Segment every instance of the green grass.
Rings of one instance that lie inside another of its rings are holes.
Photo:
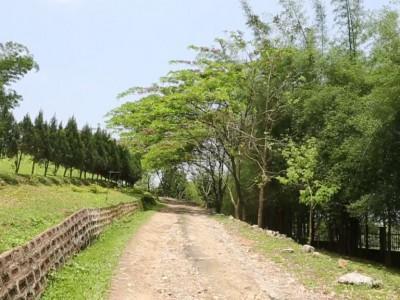
[[[13,247],[23,244],[38,234],[50,227],[59,223],[68,216],[82,208],[97,207],[104,207],[126,202],[134,201],[135,197],[117,190],[110,189],[108,194],[106,189],[95,185],[78,187],[73,185],[56,185],[52,186],[42,185],[7,185],[5,186],[0,186],[0,253]]]
[[[21,245],[28,241],[46,229],[59,223],[65,218],[81,208],[100,207],[104,207],[126,202],[134,201],[137,197],[134,194],[115,189],[108,189],[87,181],[65,179],[58,177],[48,177],[38,176],[32,177],[16,176],[13,172],[10,161],[6,160],[0,160],[0,253],[16,246]],[[28,164],[25,162],[21,165],[26,169]]]
[[[273,261],[289,272],[308,288],[326,292],[326,294],[335,293],[336,297],[347,299],[400,299],[400,270],[389,269],[382,265],[373,263],[366,261],[342,257],[336,254],[322,251],[320,256],[315,256],[301,252],[301,245],[287,239],[281,239],[270,237],[261,231],[253,229],[247,224],[223,217],[216,218],[225,225],[228,230],[240,235],[254,242],[255,247]],[[357,271],[372,277],[383,282],[383,287],[375,289],[365,287],[341,285],[336,282],[338,277],[352,271]],[[338,262],[339,258],[349,259],[349,265],[344,269],[339,267]],[[281,250],[286,248],[292,248],[296,251],[293,253],[282,253]]]
[[[46,300],[56,300],[61,299],[70,300],[90,300],[105,299],[109,288],[112,275],[126,244],[139,227],[148,220],[154,211],[146,211],[144,212],[138,212],[121,220],[114,223],[105,231],[93,245],[73,258],[60,270],[54,273],[50,278],[49,285],[41,299]]]
[[[14,160],[10,159],[0,159],[0,178],[7,182],[11,179],[11,184],[13,181],[20,182],[24,182],[24,180],[28,179],[32,180],[32,177],[37,179],[43,177],[44,171],[44,166],[41,164],[36,164],[35,169],[34,176],[31,175],[32,161],[29,156],[24,156],[21,162],[21,166],[18,175],[15,175],[14,164]],[[59,181],[63,181],[64,168],[60,167],[56,176],[53,176],[54,165],[50,164],[48,171],[48,179],[55,179]],[[71,177],[75,179],[79,178],[79,170],[74,169]],[[65,180],[69,180],[69,170],[67,173],[68,177],[65,178]]]

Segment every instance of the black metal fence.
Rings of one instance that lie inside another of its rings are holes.
[[[391,251],[400,251],[400,233],[392,233],[390,237],[391,239],[391,243],[388,242],[389,237],[387,234],[380,232],[379,234],[375,233],[369,233],[368,236],[368,242],[366,239],[365,234],[361,234],[360,238],[359,247],[359,248],[364,249],[382,250],[382,245],[385,245],[385,249],[388,250],[390,244]]]
[[[400,233],[396,233],[398,234],[392,234],[392,250],[395,251],[400,251]]]

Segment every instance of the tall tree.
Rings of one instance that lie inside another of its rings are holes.
[[[33,58],[26,47],[20,44],[12,42],[8,42],[4,44],[0,42],[0,140],[3,139],[5,132],[5,126],[9,126],[7,116],[16,105],[20,102],[22,98],[16,91],[11,88],[11,85],[19,80],[30,71],[33,69],[39,69]]]
[[[315,13],[315,19],[316,23],[315,25],[318,41],[319,39],[320,50],[322,55],[324,55],[327,47],[328,38],[328,34],[327,15],[326,8],[324,0],[314,0],[313,2]]]
[[[35,149],[34,151],[35,143],[35,138],[34,127],[31,120],[30,116],[27,114],[20,123],[21,139],[21,154],[24,153],[24,154],[33,156]]]
[[[58,130],[58,122],[55,116],[53,116],[50,121],[48,125],[48,143],[49,141],[48,150],[48,157],[46,162],[45,171],[45,175],[46,177],[47,173],[50,162],[52,162],[56,165],[57,160],[59,155],[58,154],[59,149]],[[55,169],[57,168],[55,165]]]
[[[361,36],[363,27],[362,20],[363,9],[362,0],[332,0],[332,4],[334,7],[335,16],[335,20],[342,29],[346,37],[346,43],[348,51],[351,57],[355,57],[359,48],[361,40]]]
[[[64,129],[65,135],[66,140],[69,146],[69,153],[66,158],[64,163],[66,168],[69,168],[70,173],[70,177],[72,177],[73,168],[82,169],[83,167],[83,160],[84,158],[83,147],[80,135],[76,121],[74,117],[71,117],[68,121]]]
[[[47,145],[44,144],[47,142],[47,129],[42,111],[40,111],[34,121],[33,140],[32,166],[31,175],[34,175],[35,169],[36,164],[43,162],[46,158]]]
[[[86,175],[88,171],[90,171],[94,169],[94,161],[95,153],[93,136],[92,131],[89,125],[85,125],[82,129],[81,132],[81,136],[83,151],[84,156],[83,163],[81,170],[80,177],[82,177],[82,172],[84,173],[84,177],[86,180]]]

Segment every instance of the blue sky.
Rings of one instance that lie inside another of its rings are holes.
[[[24,100],[14,113],[19,120],[24,114],[29,113],[33,116],[42,108],[47,119],[54,114],[64,122],[73,114],[81,125],[87,123],[93,126],[104,123],[104,114],[123,102],[116,99],[116,95],[132,86],[147,86],[156,81],[170,70],[169,61],[175,59],[189,59],[194,54],[186,47],[191,44],[200,45],[210,45],[215,37],[223,36],[225,30],[246,30],[244,17],[238,0],[69,0],[2,0],[0,15],[0,42],[12,40],[26,45],[33,54],[40,67],[40,71],[31,73],[15,86],[18,92],[23,95]],[[277,0],[249,0],[254,10],[267,18],[279,11]],[[365,5],[369,8],[377,8],[388,2],[368,0]]]

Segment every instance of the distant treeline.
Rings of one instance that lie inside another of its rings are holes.
[[[54,117],[48,122],[44,120],[43,114],[41,111],[33,122],[28,114],[21,122],[17,122],[14,117],[12,111],[23,98],[10,86],[32,70],[37,70],[38,66],[25,46],[12,42],[8,42],[4,44],[0,43],[0,158],[10,158],[14,160],[15,172],[18,174],[23,156],[29,156],[32,160],[32,176],[35,172],[35,167],[38,163],[44,166],[44,176],[48,175],[50,164],[54,166],[51,171],[54,175],[58,174],[60,167],[64,167],[64,176],[72,176],[73,169],[80,170],[80,178],[86,178],[89,172],[92,178],[101,176],[108,179],[119,180],[127,184],[133,184],[141,177],[141,167],[139,157],[132,155],[128,149],[117,142],[105,131],[98,128],[94,133],[88,125],[79,130],[76,121],[73,117],[69,119],[65,127]]]
[[[50,163],[54,166],[52,170],[53,175],[57,175],[60,167],[64,167],[64,176],[72,176],[73,169],[80,170],[80,178],[86,178],[89,172],[92,178],[101,176],[105,178],[119,179],[131,184],[135,183],[140,177],[141,168],[139,159],[131,155],[127,148],[119,144],[105,131],[98,128],[94,133],[87,124],[79,131],[76,121],[73,117],[69,119],[65,127],[54,117],[48,123],[44,120],[43,113],[39,112],[38,116],[32,121],[29,115],[25,116],[21,122],[16,122],[11,114],[5,134],[1,139],[0,148],[1,157],[14,158],[15,172],[19,172],[23,155],[29,155],[32,159],[32,175],[34,174],[36,164],[44,164],[44,177],[48,174]]]

